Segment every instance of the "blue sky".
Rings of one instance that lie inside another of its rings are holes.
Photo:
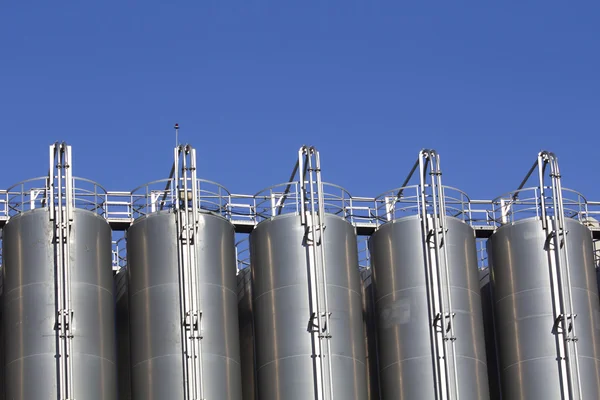
[[[356,195],[372,196],[400,185],[422,147],[436,148],[442,156],[445,183],[465,189],[473,198],[494,197],[515,188],[541,148],[558,153],[566,186],[577,189],[592,199],[600,200],[598,152],[600,139],[600,2],[517,1],[490,2],[312,1],[122,1],[108,0],[100,2],[64,1],[4,2],[0,9],[0,128],[3,150],[0,159],[0,188],[47,171],[47,144],[62,139],[74,146],[74,174],[92,179],[113,190],[125,190],[168,175],[174,142],[173,123],[181,124],[181,138],[198,148],[201,177],[220,182],[234,192],[252,193],[288,178],[299,145],[312,144],[322,151],[324,179],[342,185]]]

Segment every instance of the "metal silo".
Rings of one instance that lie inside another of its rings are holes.
[[[294,174],[299,171],[299,181],[274,187],[256,196],[258,216],[262,219],[250,235],[258,399],[263,400],[363,400],[367,398],[365,355],[360,282],[355,228],[346,219],[346,203],[350,198],[343,189],[321,183],[318,154],[314,148],[302,147]],[[330,195],[324,192],[324,188],[339,190],[340,195]]]
[[[99,186],[86,180],[72,178],[70,148],[64,144],[51,145],[50,176],[25,182],[9,189],[8,201],[12,214],[3,231],[3,329],[5,348],[5,396],[9,399],[71,399],[114,400],[116,396],[116,368],[113,281],[111,267],[111,230],[103,215],[105,195]]]
[[[228,200],[228,192],[219,185],[196,178],[195,151],[189,146],[178,146],[175,151],[174,177],[147,185],[133,192],[134,213],[138,216],[127,232],[127,261],[128,265],[132,379],[132,400],[160,399],[210,399],[241,400],[241,386],[237,301],[236,264],[233,226],[224,216]],[[167,185],[155,190],[159,184]]]
[[[562,189],[557,159],[552,153],[542,152],[518,190],[497,200],[496,219],[501,225],[487,242],[491,263],[496,329],[503,394],[505,399],[600,399],[600,310],[593,258],[592,233],[578,220],[586,217],[585,199],[577,193]],[[522,188],[537,166],[540,182],[538,187]],[[548,165],[550,170],[550,183],[544,181]]]
[[[460,218],[469,219],[468,198],[460,191],[442,186],[439,157],[434,151],[424,150],[402,187],[380,197],[382,223],[370,239],[370,249],[378,324],[378,342],[381,392],[383,400],[400,399],[488,399],[489,394],[474,230]],[[406,186],[418,167],[420,183],[413,186]]]

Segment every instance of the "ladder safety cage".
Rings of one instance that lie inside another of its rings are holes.
[[[180,145],[175,148],[173,169],[174,173],[174,182],[173,187],[177,196],[174,205],[176,215],[178,259],[181,313],[182,319],[182,354],[184,362],[184,400],[204,400],[203,362],[202,343],[202,306],[198,270],[196,242],[198,226],[197,218],[199,213],[198,194],[199,183],[196,174],[196,156],[195,149],[188,145]]]
[[[440,157],[435,150],[424,149],[419,154],[418,158],[401,187],[377,196],[375,213],[379,225],[407,216],[418,215],[420,219],[427,290],[430,327],[430,338],[433,351],[432,358],[436,397],[445,400],[459,400],[459,392],[456,348],[456,333],[453,321],[455,314],[452,303],[449,260],[446,236],[448,231],[446,217],[449,216],[461,219],[467,223],[471,223],[471,208],[469,196],[458,189],[442,185],[440,162]],[[418,183],[409,185],[415,176],[418,172]]]
[[[308,328],[312,340],[316,380],[315,384],[316,394],[316,400],[334,400],[331,342],[332,334],[330,328],[331,313],[329,309],[327,287],[327,271],[325,255],[326,253],[324,236],[325,228],[325,197],[323,193],[323,183],[321,177],[321,166],[319,152],[313,147],[303,146],[299,151],[298,163],[295,165],[299,175],[300,191],[300,217],[301,223],[305,228],[305,242],[308,248],[310,299],[310,312]]]
[[[61,142],[50,146],[49,190],[49,215],[54,227],[54,240],[56,271],[56,291],[57,295],[56,314],[57,320],[56,325],[58,332],[58,365],[59,395],[60,399],[66,400],[74,398],[73,387],[73,366],[72,359],[73,345],[72,341],[73,337],[72,329],[73,313],[71,300],[70,259],[70,238],[73,219],[72,176],[70,147]]]
[[[556,154],[546,151],[541,151],[536,160],[516,190],[493,200],[493,211],[496,224],[500,226],[528,217],[536,217],[541,221],[546,237],[545,248],[548,252],[549,262],[552,276],[551,285],[554,325],[552,329],[557,338],[557,356],[561,371],[560,378],[563,398],[576,399],[583,399],[580,371],[576,319],[577,315],[574,309],[571,280],[568,234],[566,227],[566,219],[575,219],[585,224],[589,222],[588,202],[580,193],[562,187],[561,175]],[[538,187],[524,187],[537,169]]]

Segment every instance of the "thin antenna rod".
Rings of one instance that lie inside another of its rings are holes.
[[[177,123],[175,123],[174,127],[175,131],[176,145],[177,148],[179,145],[179,124]]]

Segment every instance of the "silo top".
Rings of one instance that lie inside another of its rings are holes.
[[[431,193],[431,189],[429,185],[424,186],[417,184],[415,185],[405,186],[388,191],[376,197],[374,213],[378,226],[391,222],[412,218],[416,218],[421,215],[442,215],[452,218],[461,220],[466,223],[470,223],[472,219],[470,203],[470,199],[467,194],[460,190],[449,186],[442,186],[442,194],[443,198],[440,199],[438,193]],[[436,201],[433,201],[433,195],[437,196]]]
[[[529,187],[504,194],[492,200],[492,208],[491,213],[493,222],[498,226],[511,225],[523,221],[540,220],[544,216],[553,219],[556,215],[556,208],[558,205],[553,199],[551,190],[549,188]],[[589,218],[587,207],[587,201],[583,195],[573,190],[564,188],[562,190],[562,208],[565,218],[576,220],[588,226]]]
[[[253,206],[255,222],[259,223],[265,220],[269,220],[285,214],[289,214],[300,215],[303,211],[307,213],[312,211],[319,212],[319,202],[321,202],[324,213],[338,216],[352,222],[352,197],[348,191],[340,186],[334,184],[322,182],[321,187],[322,189],[320,194],[317,182],[305,182],[303,186],[299,181],[293,181],[272,186],[262,190],[253,196]]]
[[[107,191],[102,186],[95,182],[84,178],[73,177],[70,182],[63,181],[61,187],[50,184],[50,179],[46,176],[26,180],[18,183],[7,189],[4,200],[0,202],[0,215],[11,218],[28,211],[40,209],[50,210],[50,205],[61,206],[70,209],[86,210],[104,218],[107,218]]]
[[[188,209],[192,209],[194,198],[198,212],[207,213],[229,219],[231,218],[231,193],[224,187],[216,182],[200,179],[192,180],[188,179],[178,185],[176,179],[170,178],[151,182],[133,189],[131,193],[132,215],[135,220],[158,212],[171,212],[185,203]]]

